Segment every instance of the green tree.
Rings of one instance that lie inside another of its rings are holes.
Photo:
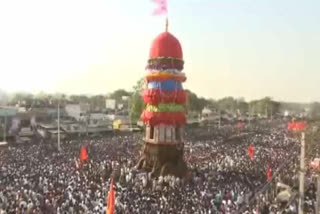
[[[265,97],[265,98],[259,100],[255,100],[251,102],[250,101],[251,111],[255,114],[260,114],[261,116],[265,116],[269,118],[272,115],[274,115],[280,112],[280,103],[272,100],[273,99],[269,97]]]
[[[112,93],[111,93],[109,97],[112,99],[114,99],[117,101],[115,102],[120,102],[122,101],[122,97],[132,96],[131,95],[131,93],[123,89],[119,89],[117,90]]]
[[[32,94],[29,93],[19,92],[17,93],[16,93],[12,96],[10,100],[10,104],[13,105],[20,104],[20,105],[28,108],[32,105],[33,99],[34,98]]]
[[[145,87],[145,79],[143,78],[141,78],[136,84],[133,88],[133,92],[130,98],[130,102],[129,100],[130,106],[130,110],[129,115],[132,121],[138,121],[140,118],[142,112],[145,107],[142,96],[142,92]]]

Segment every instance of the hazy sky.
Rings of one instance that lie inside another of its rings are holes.
[[[205,97],[220,98],[224,96],[244,97],[248,100],[262,97],[268,95],[278,100],[293,101],[303,101],[320,100],[320,0],[169,0],[169,29],[181,42],[184,54],[185,72],[188,78],[185,87]],[[10,92],[23,90],[33,92],[39,91],[90,94],[107,93],[119,88],[131,89],[138,79],[143,76],[151,42],[160,33],[164,31],[165,25],[164,17],[155,17],[151,15],[155,5],[149,0],[0,0],[0,88]]]

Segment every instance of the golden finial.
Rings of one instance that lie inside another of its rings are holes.
[[[168,32],[168,16],[166,19],[166,26],[165,31]]]

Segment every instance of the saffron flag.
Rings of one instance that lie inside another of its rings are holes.
[[[107,203],[107,210],[106,214],[112,214],[114,213],[115,203],[115,192],[113,186],[114,186],[114,182],[113,179],[111,180],[110,189],[108,194]]]
[[[248,149],[248,155],[249,155],[251,160],[255,159],[254,158],[254,149],[253,145],[250,145]]]
[[[272,172],[270,167],[268,165],[267,170],[267,181],[270,181],[272,176]]]
[[[153,15],[164,15],[165,13],[165,16],[168,12],[167,4],[167,0],[153,0],[153,3],[154,1],[157,5],[157,7],[155,10],[154,8]]]
[[[85,146],[82,146],[80,152],[80,158],[81,162],[87,161],[88,159],[88,155],[87,150]]]

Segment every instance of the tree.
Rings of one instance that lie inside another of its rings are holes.
[[[189,90],[186,90],[187,96],[187,100],[186,104],[187,112],[201,113],[201,112],[205,106],[209,104],[209,101],[204,98],[198,98],[198,96],[194,93]]]
[[[259,100],[255,100],[251,102],[250,101],[250,105],[252,113],[257,114],[263,115],[267,117],[269,117],[278,113],[279,113],[280,109],[280,103],[272,100],[273,99],[269,97],[265,97],[265,98]]]
[[[101,110],[105,108],[105,97],[102,95],[95,95],[97,96],[93,96],[90,98],[90,102],[93,110],[97,111]]]
[[[23,106],[28,108],[32,105],[33,99],[33,95],[29,93],[19,92],[17,93],[16,93],[12,96],[10,100],[10,104],[13,105],[20,104],[18,105]]]
[[[218,108],[221,110],[225,110],[233,112],[235,112],[237,106],[236,101],[233,97],[226,97],[221,99],[217,101],[218,105]]]
[[[122,97],[132,96],[131,95],[131,93],[126,91],[127,90],[121,89],[119,89],[117,90],[112,93],[111,93],[109,97],[112,99],[114,99],[117,101],[115,102],[120,102],[122,101]]]
[[[90,100],[89,97],[88,97],[85,95],[71,95],[70,97],[70,101],[73,103],[78,103],[76,104],[81,103],[89,103]]]
[[[310,107],[310,116],[312,119],[316,119],[320,117],[320,104],[319,102],[315,102],[311,104]]]
[[[130,110],[129,115],[132,121],[138,121],[140,118],[142,112],[145,107],[142,96],[142,92],[144,88],[145,84],[145,79],[143,78],[141,78],[132,89],[134,90],[130,98]]]

